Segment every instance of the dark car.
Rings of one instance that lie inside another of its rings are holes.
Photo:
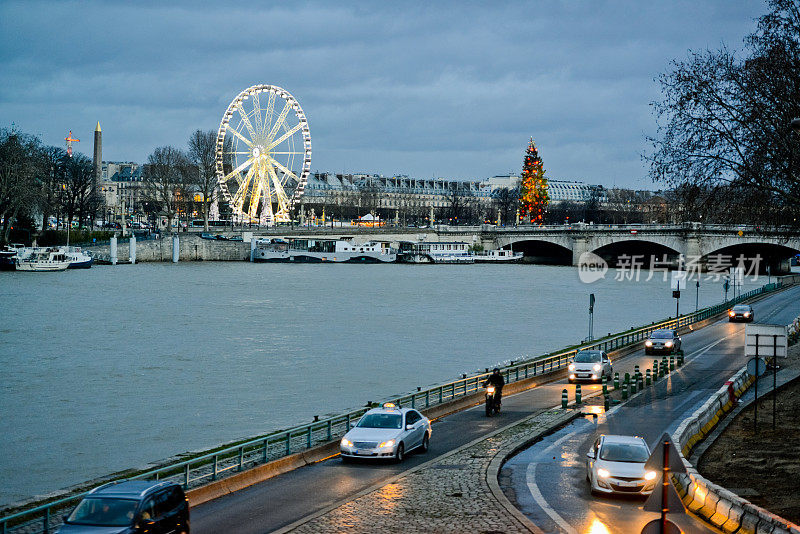
[[[645,342],[645,354],[664,353],[669,354],[681,350],[681,339],[675,330],[654,330]]]
[[[59,530],[59,534],[123,534],[146,533],[150,534],[189,533],[190,529],[188,501],[180,485],[173,482],[163,482],[139,480],[128,480],[103,485],[89,492],[72,512],[64,517],[64,523]]]
[[[754,313],[752,307],[749,305],[740,304],[735,306],[728,312],[729,318],[729,322],[741,321],[748,322],[752,322],[754,319]]]

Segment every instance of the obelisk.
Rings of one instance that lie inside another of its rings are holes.
[[[102,134],[100,124],[98,120],[94,133],[94,149],[93,160],[94,182],[94,192],[101,204],[104,204],[105,200],[102,190]]]

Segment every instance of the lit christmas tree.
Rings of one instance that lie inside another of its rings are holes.
[[[520,204],[520,213],[522,221],[528,221],[532,224],[543,224],[545,209],[549,201],[548,187],[542,162],[532,138],[531,139],[524,160],[521,181]]]

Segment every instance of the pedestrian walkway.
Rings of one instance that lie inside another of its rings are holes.
[[[553,409],[540,412],[516,424],[500,429],[486,438],[482,438],[397,476],[379,487],[369,488],[347,503],[340,503],[278,531],[296,533],[329,533],[418,532],[441,533],[466,532],[499,533],[520,533],[539,532],[504,497],[498,498],[499,488],[496,483],[496,472],[501,462],[519,446],[533,441],[564,424],[579,414],[573,410],[561,410]]]

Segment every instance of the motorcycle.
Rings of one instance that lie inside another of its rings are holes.
[[[500,405],[496,398],[495,392],[496,390],[495,386],[490,385],[486,388],[485,399],[485,408],[486,416],[489,417],[494,413],[500,413]]]

